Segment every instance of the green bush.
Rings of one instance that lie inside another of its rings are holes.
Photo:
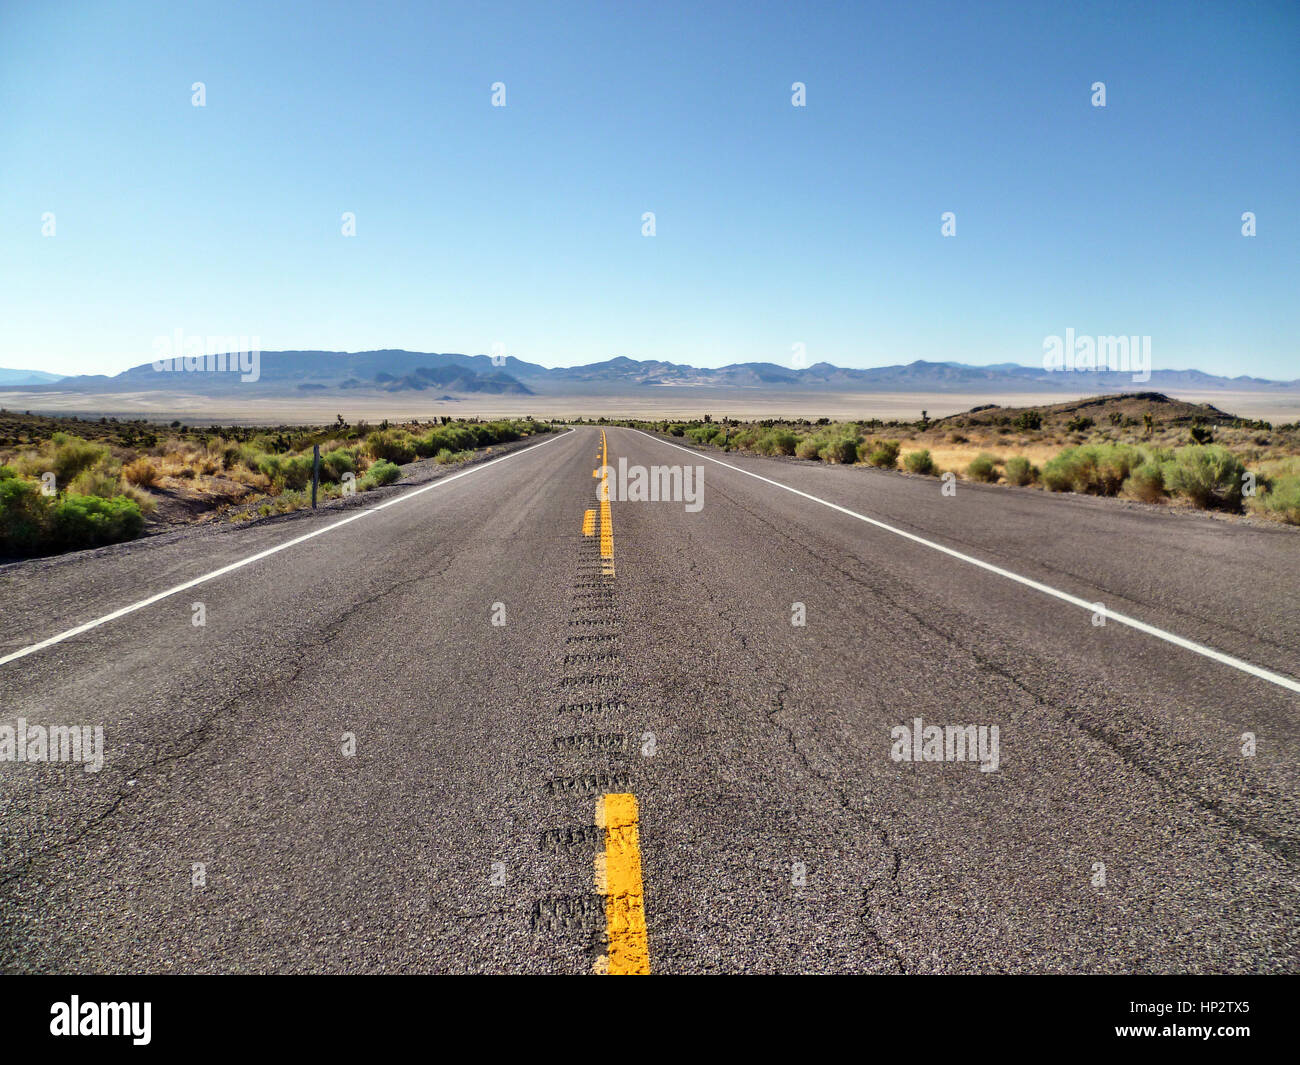
[[[878,441],[869,453],[868,460],[872,466],[885,469],[896,469],[900,447],[899,441],[894,440]]]
[[[1244,464],[1222,445],[1191,445],[1177,449],[1173,460],[1164,467],[1164,481],[1169,491],[1185,497],[1201,509],[1241,510]]]
[[[831,463],[852,464],[858,459],[858,441],[850,436],[843,436],[828,441],[819,451],[819,457],[823,460]]]
[[[52,509],[52,534],[56,544],[67,549],[74,549],[113,543],[136,538],[144,529],[144,519],[139,506],[132,500],[121,496],[107,499],[94,496],[69,495],[56,502]]]
[[[1042,426],[1042,417],[1040,412],[1035,410],[1027,410],[1021,412],[1014,421],[1014,428],[1021,432],[1039,430]]]
[[[70,484],[81,472],[101,464],[107,466],[113,462],[108,446],[95,443],[57,431],[39,451],[22,455],[16,460],[18,472],[36,477],[45,472],[53,472],[56,477],[56,487],[61,490]]]
[[[71,494],[109,498],[122,494],[122,484],[119,471],[104,464],[100,464],[82,471],[67,485],[67,491]]]
[[[756,440],[753,446],[760,454],[769,455],[794,455],[799,440],[794,433],[788,430],[780,429],[773,429],[765,433]],[[738,446],[746,446],[739,436],[736,441]]]
[[[706,444],[714,442],[716,437],[722,436],[724,432],[724,426],[707,423],[687,430],[687,435],[700,444]]]
[[[1155,503],[1166,496],[1163,467],[1160,462],[1152,459],[1145,462],[1133,470],[1124,484],[1124,490],[1130,495],[1144,502]]]
[[[911,473],[924,475],[933,475],[938,471],[928,448],[907,453],[903,459],[905,468]]]
[[[322,454],[321,458],[320,475],[322,482],[335,483],[341,482],[344,473],[356,473],[356,457],[349,448],[338,448]]]
[[[1112,496],[1117,494],[1132,471],[1146,461],[1147,456],[1139,448],[1122,444],[1097,444],[1065,449],[1046,463],[1042,471],[1043,484],[1051,491],[1074,491],[1080,493]]]
[[[23,555],[36,553],[39,549],[49,524],[50,499],[43,495],[37,483],[17,477],[0,478],[0,550],[7,554]]]
[[[1037,480],[1040,474],[1039,469],[1031,464],[1027,457],[1021,456],[1013,456],[1005,463],[1005,474],[1007,482],[1012,485],[1021,486],[1026,486]]]
[[[400,464],[412,462],[418,456],[415,443],[408,433],[397,430],[379,430],[371,433],[366,440],[366,450],[372,458]]]
[[[1279,520],[1292,525],[1300,525],[1300,475],[1289,474],[1273,478],[1266,486],[1262,486],[1258,494],[1249,499],[1247,506],[1251,513]]]
[[[128,497],[103,498],[96,496],[70,495],[63,497],[46,497],[37,482],[15,477],[0,478],[0,551],[14,555],[31,555],[96,546],[136,538],[144,529],[144,518],[139,505]]]
[[[981,482],[997,482],[999,475],[997,468],[998,460],[995,456],[985,453],[981,453],[968,465],[966,474],[969,479]]]
[[[310,484],[312,476],[313,458],[312,454],[288,455],[269,454],[261,457],[258,464],[258,471],[268,477],[276,487],[282,490],[299,490]]]
[[[805,436],[796,446],[796,457],[803,459],[818,459],[820,456],[821,442],[812,436]]]
[[[372,464],[358,483],[359,490],[365,491],[397,481],[401,475],[399,467],[394,463],[384,460],[380,460]]]

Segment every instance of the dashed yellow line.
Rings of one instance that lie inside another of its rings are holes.
[[[606,794],[596,802],[596,825],[605,829],[605,852],[596,856],[596,882],[598,891],[606,896],[607,954],[597,964],[597,971],[611,975],[649,975],[650,969],[639,841],[637,799],[633,794]]]
[[[584,512],[582,531],[584,536],[590,537],[594,535],[595,531],[595,525],[596,511],[593,509],[589,509]]]

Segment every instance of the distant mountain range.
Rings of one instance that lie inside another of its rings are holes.
[[[55,382],[62,379],[60,375],[35,370],[7,369],[0,368],[0,387],[11,386],[42,385]]]
[[[630,395],[654,390],[693,389],[780,392],[1041,392],[1106,393],[1135,390],[1264,391],[1300,389],[1300,380],[1282,382],[1247,376],[1225,377],[1194,370],[1154,370],[1147,381],[1135,382],[1131,374],[1105,371],[1093,373],[1055,372],[1008,363],[986,366],[921,361],[867,369],[842,368],[822,361],[801,370],[772,363],[740,363],[713,369],[660,361],[640,361],[621,356],[583,366],[551,369],[512,357],[384,350],[367,352],[289,351],[261,353],[258,381],[243,384],[237,372],[159,372],[149,362],[113,376],[86,375],[61,378],[36,371],[0,370],[0,387],[23,386],[26,391],[105,393],[159,391],[199,394],[246,393],[250,388],[268,396],[337,390],[380,392],[437,391],[440,398],[461,395]]]

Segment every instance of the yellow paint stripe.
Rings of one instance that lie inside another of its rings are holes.
[[[606,794],[596,802],[596,824],[605,829],[605,853],[597,856],[596,867],[597,888],[606,898],[606,912],[608,953],[597,965],[598,971],[612,975],[649,975],[650,967],[639,843],[637,799],[634,794]]]
[[[590,537],[594,535],[595,531],[595,525],[596,511],[593,509],[589,509],[584,512],[582,531],[584,536]]]
[[[602,563],[602,576],[615,576],[612,524],[612,517],[609,499],[607,442],[605,431],[601,431],[601,468],[597,472],[601,473],[599,491],[600,548]]]

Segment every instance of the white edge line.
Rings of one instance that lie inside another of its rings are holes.
[[[428,491],[521,455],[534,452],[554,441],[566,437],[571,430],[563,430],[539,444],[523,448],[443,478],[379,504],[368,507],[340,520],[198,577],[4,656],[0,658],[1,666],[86,632],[156,603],[161,600],[212,580],[353,522],[373,515],[387,508],[407,501]]]
[[[802,491],[710,456],[628,427],[632,432],[772,485],[884,530],[1088,611],[1099,614],[1127,626],[1294,692],[1300,693],[1300,681],[1268,670],[1107,608],[1102,603],[1093,603],[1016,573]]]

